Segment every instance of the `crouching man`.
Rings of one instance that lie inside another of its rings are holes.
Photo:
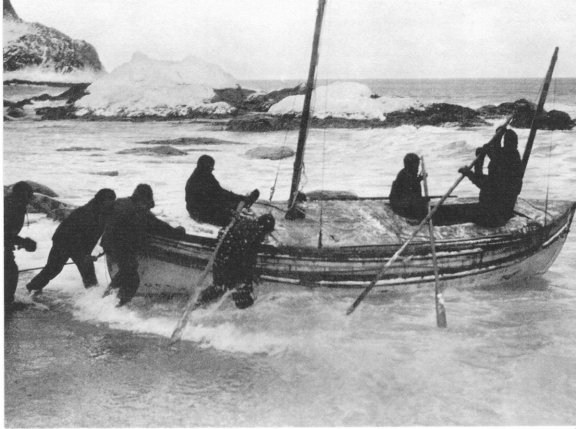
[[[112,289],[118,289],[119,307],[129,303],[138,290],[140,281],[138,270],[137,255],[145,250],[147,238],[147,234],[158,234],[179,239],[185,235],[184,227],[173,227],[157,218],[150,210],[155,206],[152,189],[149,184],[139,184],[130,197],[117,199],[114,204],[110,218],[107,223],[102,239],[101,245],[106,253],[118,266],[118,271],[113,277],[105,295],[109,294]]]
[[[257,259],[257,254],[266,235],[274,230],[275,222],[274,217],[270,214],[265,214],[256,219],[240,218],[229,231],[215,257],[213,268],[213,284],[202,292],[197,303],[197,307],[206,305],[219,299],[228,291],[232,291],[232,296],[237,308],[244,309],[254,304],[253,283],[257,281],[257,274],[255,270]]]

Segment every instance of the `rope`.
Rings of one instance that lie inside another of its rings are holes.
[[[549,140],[548,161],[547,181],[546,196],[545,202],[544,219],[544,228],[547,224],[548,210],[549,193],[550,181],[550,177],[551,155],[552,147],[551,140]],[[553,90],[553,100],[552,104],[555,105],[556,103],[557,85],[557,81],[558,80],[554,79]]]
[[[277,166],[275,178],[274,182],[270,190],[269,202],[272,202],[275,193],[276,187],[278,181],[280,170],[283,160],[283,158],[280,158],[277,163]],[[287,137],[289,131],[288,127],[285,131],[284,135],[284,139],[282,147],[286,147]],[[295,100],[293,97],[292,102],[292,106],[291,110],[294,110]]]
[[[323,128],[322,155],[322,160],[321,189],[325,190],[325,169],[326,161],[325,163],[326,153],[326,128]],[[323,224],[324,200],[320,200],[320,205],[319,231],[318,245],[318,249],[322,248]],[[328,86],[326,79],[325,82],[325,103],[324,107],[325,111],[327,110]]]

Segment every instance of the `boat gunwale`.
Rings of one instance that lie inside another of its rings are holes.
[[[576,210],[576,202],[571,202],[571,206],[547,224],[532,228],[528,225],[519,230],[508,233],[473,238],[451,239],[437,239],[436,244],[438,252],[463,252],[478,248],[489,250],[496,248],[504,244],[512,244],[523,241],[528,241],[535,237],[540,236],[542,241],[548,240],[564,226],[568,218],[572,219]],[[349,260],[351,256],[358,258],[363,261],[368,261],[372,258],[380,260],[387,255],[395,252],[402,243],[391,243],[389,244],[378,244],[334,247],[328,246],[323,247],[288,245],[275,246],[268,244],[263,245],[260,254],[268,256],[279,257],[285,255],[289,258],[302,258],[331,260],[345,258]],[[212,251],[217,241],[215,238],[191,234],[186,234],[183,238],[178,240],[162,236],[150,235],[153,240],[152,246],[157,245],[169,247],[173,250],[181,249],[183,250],[196,248],[200,250]],[[429,254],[430,241],[419,241],[409,244],[407,253],[415,256]]]

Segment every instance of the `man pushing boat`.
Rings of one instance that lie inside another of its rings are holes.
[[[183,227],[173,227],[157,218],[150,210],[155,206],[152,189],[149,184],[139,184],[130,197],[117,199],[114,204],[111,215],[104,232],[101,243],[102,247],[106,253],[118,267],[118,271],[112,278],[108,289],[104,295],[108,295],[112,289],[118,289],[119,306],[123,306],[131,300],[138,290],[140,281],[138,270],[137,254],[145,249],[146,243],[146,237],[147,233],[162,235],[178,239],[186,235]]]

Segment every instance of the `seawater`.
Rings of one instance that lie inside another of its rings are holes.
[[[325,426],[480,425],[570,425],[576,420],[576,335],[576,237],[571,232],[560,256],[545,276],[506,286],[496,285],[445,290],[448,329],[436,329],[433,290],[407,294],[391,293],[368,298],[351,317],[344,314],[356,296],[342,296],[328,291],[286,287],[258,295],[256,306],[241,312],[227,302],[217,311],[200,311],[194,314],[178,348],[166,345],[184,305],[184,300],[159,301],[138,297],[128,308],[114,308],[114,297],[100,298],[109,279],[103,260],[96,264],[101,287],[85,292],[75,266],[68,266],[34,302],[23,288],[34,272],[22,273],[16,299],[31,305],[5,318],[5,425],[10,427],[121,426]],[[150,183],[155,191],[156,214],[168,222],[191,228],[184,206],[184,185],[199,155],[207,152],[217,160],[215,174],[223,186],[244,194],[257,187],[266,199],[278,174],[274,201],[288,196],[293,158],[277,161],[250,159],[244,153],[259,146],[296,146],[297,132],[231,133],[213,125],[184,122],[147,122],[20,121],[4,123],[4,184],[28,178],[51,187],[67,202],[83,205],[100,187],[114,188],[119,196],[128,196],[138,183]],[[476,147],[490,140],[498,121],[492,125],[470,129],[435,127],[353,130],[349,129],[311,130],[305,160],[304,189],[350,190],[364,196],[386,195],[407,151],[425,155],[431,194],[443,194],[457,177],[457,168],[471,161]],[[539,131],[526,175],[522,197],[575,200],[576,131]],[[44,265],[57,223],[40,214],[31,214],[21,234],[38,240],[37,253],[16,252],[20,270]],[[218,138],[228,143],[180,147],[187,155],[167,158],[117,153],[138,146],[140,141],[196,136]],[[474,185],[462,183],[454,193],[464,197],[478,194]],[[526,141],[528,130],[517,130],[521,143]],[[58,151],[75,147],[91,150]],[[99,175],[117,170],[118,176]]]

